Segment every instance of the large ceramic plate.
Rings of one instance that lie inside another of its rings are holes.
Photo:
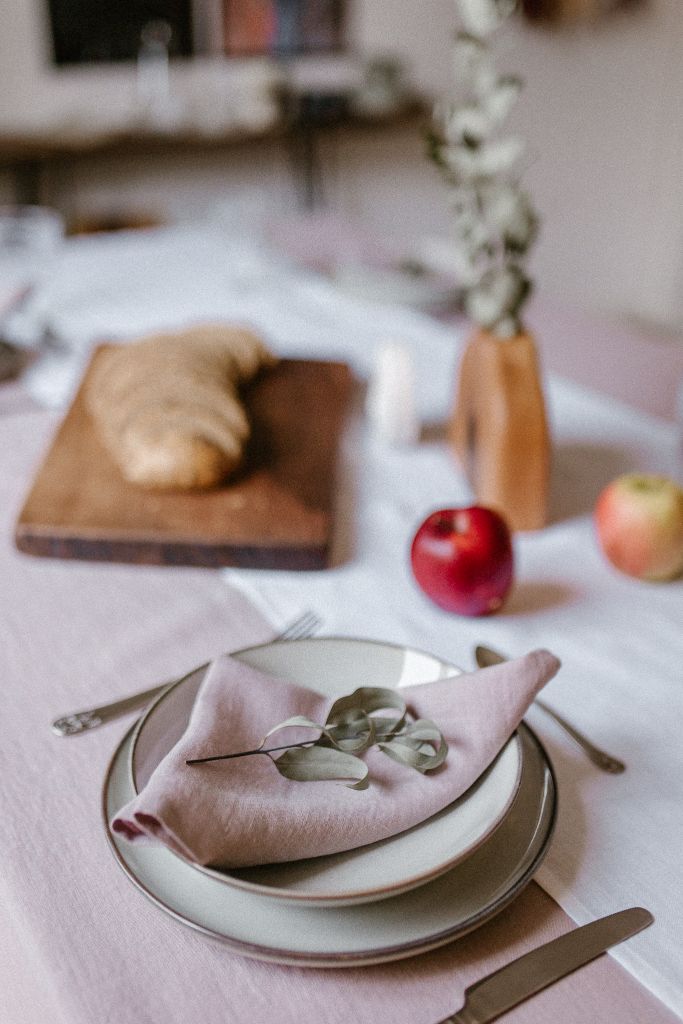
[[[235,953],[254,958],[299,966],[328,967],[360,966],[396,960],[434,949],[473,930],[507,906],[531,879],[547,851],[555,820],[556,788],[552,771],[538,740],[524,724],[519,731],[523,765],[522,778],[511,807],[498,828],[469,857],[437,879],[402,895],[371,903],[331,909],[284,903],[227,885],[195,869],[163,847],[134,845],[109,832],[107,821],[134,795],[129,770],[131,732],[121,743],[107,771],[103,794],[104,825],[114,854],[129,879],[160,908],[184,924],[222,941]]]
[[[274,898],[320,906],[347,905],[387,898],[428,882],[464,859],[498,826],[512,802],[520,780],[522,762],[520,741],[516,735],[509,741],[491,766],[461,798],[430,819],[396,836],[340,854],[246,870],[228,872],[196,867],[223,883]],[[362,684],[398,687],[453,675],[453,700],[457,701],[459,670],[436,658],[413,649],[347,638],[320,638],[266,644],[239,652],[235,657],[273,675],[287,678],[334,698]],[[185,730],[198,689],[206,670],[201,668],[163,693],[142,718],[133,739],[131,766],[132,781],[137,792],[144,786],[156,766]]]

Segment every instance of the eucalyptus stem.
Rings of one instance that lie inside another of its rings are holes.
[[[303,748],[315,745],[320,742],[320,735],[317,739],[291,744],[286,744],[266,749],[256,748],[249,750],[227,754],[210,756],[201,758],[189,759],[185,761],[185,765],[194,765],[223,760],[231,759],[258,754],[263,754],[268,755],[272,753],[287,749]],[[389,733],[379,735],[377,739],[381,740],[386,739],[389,735],[393,738],[408,735],[404,730],[399,732]],[[361,733],[357,733],[344,738],[348,739],[355,739],[360,737]]]
[[[319,737],[318,739],[306,741],[294,744],[287,744],[280,746],[264,749],[260,748],[244,751],[221,755],[216,755],[200,758],[185,760],[186,765],[193,765],[248,756],[256,754],[268,754],[282,750],[288,749],[301,748],[313,745],[319,742]]]

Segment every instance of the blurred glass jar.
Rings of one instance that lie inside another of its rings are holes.
[[[38,287],[44,280],[58,254],[65,232],[64,220],[58,212],[46,207],[20,206],[0,206],[0,318],[4,318],[19,306],[34,288]]]

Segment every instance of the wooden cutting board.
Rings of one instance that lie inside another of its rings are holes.
[[[332,538],[337,452],[354,381],[348,367],[341,363],[284,359],[253,382],[243,396],[253,429],[243,469],[237,477],[218,489],[196,492],[153,492],[126,482],[100,442],[84,401],[84,388],[103,347],[97,350],[71,407],[59,429],[29,493],[16,525],[15,542],[20,551],[40,556],[164,565],[227,566],[304,570],[324,568],[329,562]]]

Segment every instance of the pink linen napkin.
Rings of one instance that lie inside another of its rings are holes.
[[[494,759],[521,720],[536,694],[556,673],[561,663],[550,653],[539,649],[519,659],[469,674],[402,689],[401,693],[414,716],[434,719],[449,745],[447,760],[441,767],[425,775],[372,748],[363,755],[370,769],[370,788],[358,792],[336,782],[297,782],[283,778],[267,756],[258,755],[188,767],[186,759],[253,749],[273,726],[295,714],[323,723],[333,700],[223,656],[212,664],[199,691],[185,734],[155,769],[146,786],[112,821],[112,829],[133,842],[157,840],[193,862],[208,866],[232,868],[287,861],[339,852],[387,838],[428,819],[464,793]],[[268,746],[311,739],[311,731],[291,729],[270,738]],[[349,680],[349,693],[360,683]]]

